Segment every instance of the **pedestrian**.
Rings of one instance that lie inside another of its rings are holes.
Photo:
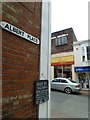
[[[79,83],[81,83],[81,76],[78,76]]]
[[[87,77],[86,82],[86,88],[89,88],[89,79]]]
[[[82,88],[84,88],[84,85],[85,79],[82,78],[82,76],[78,76],[79,82],[80,83]]]

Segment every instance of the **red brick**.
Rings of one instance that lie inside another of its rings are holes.
[[[39,79],[39,69],[40,45],[37,45],[22,38],[18,36],[8,32],[9,31],[2,30],[2,41],[0,41],[1,44],[2,42],[2,46],[0,50],[2,51],[2,72],[2,88],[3,108],[3,119],[4,117],[15,118],[35,118],[37,115],[38,117],[38,108],[34,103],[34,82]],[[19,2],[14,3],[12,2],[2,3],[4,4],[6,4],[2,6],[3,11],[2,16],[2,21],[5,21],[17,27],[34,36],[38,38],[40,38],[41,25],[41,3],[25,3],[25,5]]]

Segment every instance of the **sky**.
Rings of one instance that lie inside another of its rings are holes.
[[[79,41],[83,40],[87,40],[88,38],[88,4],[89,0],[51,0],[51,32],[54,32],[62,30],[69,28],[71,28],[72,27],[76,36],[77,40]]]

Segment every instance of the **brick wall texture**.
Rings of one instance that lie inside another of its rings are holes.
[[[5,30],[2,30],[2,115],[3,119],[6,118],[31,118],[33,119],[38,117],[38,106],[35,105],[34,92],[34,84],[37,79],[38,81],[39,75],[39,69],[40,49],[40,45],[37,45],[20,37],[9,32]],[[41,3],[39,2],[21,2],[2,2],[2,21],[5,21],[13,25],[30,34],[36,37],[40,40],[41,22]]]

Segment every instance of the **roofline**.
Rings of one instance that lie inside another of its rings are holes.
[[[86,40],[84,40],[78,41],[74,41],[73,44],[74,45],[82,44],[86,42],[90,42],[90,39]]]
[[[74,30],[73,29],[71,26],[70,28],[59,30],[61,31],[52,32],[51,34],[57,33],[63,31],[70,29]]]

